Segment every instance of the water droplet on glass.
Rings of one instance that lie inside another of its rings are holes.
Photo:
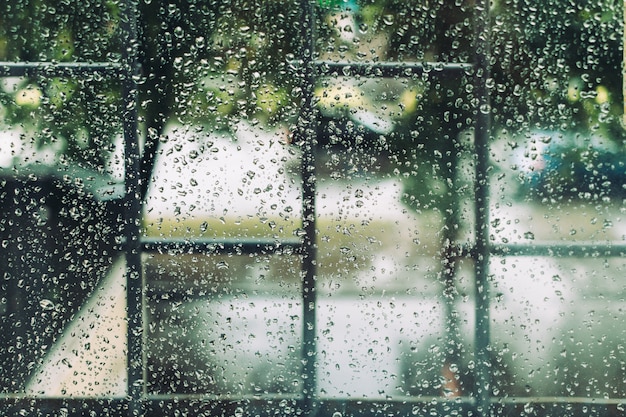
[[[244,413],[244,411],[242,407],[238,407],[235,409],[234,416],[237,417],[242,417]]]
[[[42,299],[39,303],[41,308],[45,311],[49,311],[54,309],[54,303],[50,300],[46,299]]]
[[[394,22],[394,16],[390,14],[388,14],[383,16],[383,20],[384,24],[388,25],[392,25]]]

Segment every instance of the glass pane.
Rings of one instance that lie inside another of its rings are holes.
[[[45,171],[47,167],[61,171],[78,171],[73,176],[80,175],[79,170],[91,170],[120,181],[123,173],[121,130],[121,81],[94,75],[82,78],[48,76],[32,77],[8,77],[0,79],[0,103],[3,115],[0,125],[4,138],[0,146],[2,152],[1,167],[26,166]]]
[[[121,58],[120,17],[120,7],[119,2],[107,0],[98,0],[90,2],[88,7],[75,1],[21,0],[6,0],[0,6],[0,61],[10,61],[101,62],[116,62]]]
[[[468,367],[471,357],[471,336],[461,340],[461,325],[471,335],[467,318],[459,318],[455,311],[470,307],[459,294],[455,277],[460,260],[445,249],[468,238],[472,221],[460,201],[471,196],[471,128],[453,103],[463,86],[462,82],[443,81],[427,76],[417,79],[356,79],[348,77],[322,78],[316,89],[321,114],[317,154],[318,257],[318,284],[320,299],[318,323],[320,335],[319,391],[324,398],[398,399],[413,396],[451,396],[470,395],[472,388]]]
[[[297,257],[286,255],[263,256],[195,255],[175,253],[165,255],[151,255],[146,260],[146,274],[149,292],[147,345],[148,355],[148,391],[157,394],[209,394],[231,398],[277,394],[297,395],[301,389],[300,359],[301,355],[302,303],[300,299],[300,263]]]
[[[494,222],[494,240],[530,243],[537,240],[573,240],[618,241],[623,239],[619,228],[625,178],[622,117],[623,105],[621,96],[622,76],[620,69],[622,58],[622,32],[621,5],[606,7],[597,1],[577,11],[565,2],[557,2],[553,6],[514,10],[502,6],[495,9],[495,18],[503,29],[496,32],[494,53],[497,57],[492,88],[495,103],[501,103],[494,112],[495,132],[492,150],[494,158]],[[506,29],[530,21],[536,22],[528,30],[518,33]],[[568,24],[563,24],[557,16],[569,16]]]
[[[439,62],[471,62],[472,20],[473,5],[470,1],[438,2],[383,0],[370,1],[360,0],[318,0],[319,27],[318,31],[317,52],[320,58],[325,60],[373,63],[386,61]]]
[[[301,214],[301,187],[299,177],[299,150],[289,144],[289,134],[286,128],[264,128],[252,126],[247,121],[239,121],[232,131],[227,130],[214,132],[200,125],[192,129],[183,126],[171,125],[160,137],[160,146],[146,204],[146,235],[163,238],[217,238],[228,239],[263,238],[273,239],[286,238],[298,238]]]
[[[125,313],[123,281],[113,279],[121,267],[111,268],[120,252],[123,187],[120,181],[123,169],[120,146],[120,84],[105,80],[41,77],[34,78],[4,78],[1,91],[3,119],[0,125],[2,160],[0,164],[0,197],[3,213],[0,223],[0,269],[3,273],[0,326],[2,343],[0,386],[1,392],[53,396],[69,395],[84,396],[123,395],[125,388],[125,328],[122,319]],[[85,304],[99,313],[101,321],[85,313]],[[105,279],[112,284],[103,288]],[[84,326],[87,322],[96,328]]]
[[[493,278],[491,305],[495,368],[499,369],[494,390],[496,396],[540,397],[547,401],[552,397],[598,398],[607,403],[624,397],[622,364],[616,359],[621,348],[622,290],[617,280],[622,266],[620,247],[623,243],[624,147],[622,84],[623,11],[621,2],[610,4],[598,1],[577,5],[566,2],[531,2],[521,8],[499,2],[493,9],[493,79],[488,81],[492,97],[493,132],[491,147],[492,167],[491,180],[490,241],[511,256],[491,258],[490,270]],[[513,256],[527,250],[525,257]]]
[[[624,362],[620,359],[624,341],[624,291],[619,279],[624,269],[623,259],[597,257],[590,253],[585,258],[513,257],[492,259],[494,300],[492,311],[495,358],[499,384],[495,395],[514,396],[609,398],[623,398],[626,393],[623,386]]]
[[[143,62],[148,74],[140,89],[147,151],[156,155],[146,198],[144,234],[158,245],[169,240],[207,243],[212,250],[235,245],[224,254],[206,254],[164,249],[145,258],[149,297],[147,308],[147,393],[160,398],[203,396],[207,398],[299,398],[302,394],[302,334],[301,261],[297,247],[302,239],[301,150],[293,144],[293,128],[302,94],[292,69],[300,11],[291,1],[267,2],[236,1],[212,6],[203,2],[172,2],[152,1],[141,6],[147,18],[146,44],[150,53]],[[263,255],[265,249],[246,250],[248,243],[279,249],[276,255]],[[169,57],[164,63],[162,51]]]
[[[623,115],[623,7],[621,2],[493,1],[488,6],[488,34],[476,34],[475,14],[483,8],[475,2],[375,0],[234,0],[223,2],[145,0],[137,3],[138,37],[128,38],[123,1],[6,0],[0,7],[0,61],[99,62],[118,63],[135,45],[138,53],[137,101],[122,103],[123,80],[99,73],[63,76],[39,67],[37,75],[3,77],[0,86],[0,200],[1,346],[0,392],[8,396],[127,397],[125,270],[122,238],[124,178],[121,125],[127,111],[138,109],[141,170],[131,174],[142,183],[143,216],[140,239],[145,239],[145,364],[130,364],[147,375],[145,394],[152,399],[287,399],[272,409],[292,413],[291,405],[313,394],[330,404],[354,399],[378,401],[369,412],[387,411],[386,405],[422,402],[407,409],[417,414],[439,405],[477,404],[481,398],[447,399],[490,394],[494,403],[528,414],[542,414],[530,403],[572,401],[586,414],[588,402],[617,404],[623,396],[622,272],[625,159]],[[354,68],[382,63],[470,63],[489,49],[485,83],[492,104],[478,107],[483,68],[472,68],[451,77],[443,64],[389,78],[381,70],[358,76]],[[474,270],[489,258],[490,363],[478,363],[473,354],[479,294]],[[315,290],[303,286],[307,258],[300,248],[308,221],[315,221]],[[303,338],[314,327],[316,387],[307,394]],[[474,140],[476,118],[490,116],[489,161],[483,161]],[[313,75],[301,65],[309,52],[314,61],[348,62],[353,68],[322,67]],[[488,242],[476,242],[477,217],[488,214]],[[489,202],[476,189],[476,179],[489,181]],[[316,215],[305,219],[302,204],[315,199]],[[482,369],[490,373],[490,387],[475,385]],[[315,157],[309,159],[300,128],[304,126]],[[242,416],[244,409],[230,405],[222,411]],[[304,310],[316,312],[315,323],[305,323]],[[485,162],[488,167],[484,179],[473,172]],[[314,8],[314,17],[304,16],[303,3]],[[301,195],[314,182],[315,196]],[[303,305],[312,290],[315,305]],[[314,36],[312,50],[302,36]]]

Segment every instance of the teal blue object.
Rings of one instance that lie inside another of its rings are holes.
[[[357,0],[318,0],[318,4],[323,8],[334,9],[348,9],[355,12],[358,8]]]

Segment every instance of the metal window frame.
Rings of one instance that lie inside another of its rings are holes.
[[[269,415],[284,406],[279,397],[220,400],[203,396],[149,395],[146,388],[145,317],[145,279],[142,272],[142,253],[174,250],[187,253],[263,254],[290,252],[302,256],[303,283],[301,296],[303,308],[302,361],[303,388],[301,398],[287,401],[294,414],[312,416],[331,415],[337,411],[350,416],[371,415],[373,407],[398,415],[413,415],[417,406],[420,413],[489,415],[502,412],[513,413],[522,412],[524,404],[531,402],[543,410],[554,412],[585,410],[604,414],[613,411],[622,402],[614,400],[558,398],[510,399],[492,397],[490,367],[490,303],[488,277],[490,256],[589,256],[589,251],[609,257],[626,255],[626,245],[586,243],[574,244],[490,245],[489,238],[489,142],[491,131],[491,115],[478,109],[490,106],[488,80],[490,73],[490,0],[477,0],[474,13],[474,63],[445,63],[391,62],[367,63],[319,61],[315,59],[315,4],[309,0],[300,0],[302,31],[300,46],[304,97],[297,133],[303,153],[302,165],[303,238],[278,242],[264,239],[234,240],[201,239],[195,240],[142,238],[140,227],[145,189],[152,172],[143,172],[138,133],[137,90],[139,71],[136,46],[137,28],[137,4],[131,0],[122,0],[122,20],[127,38],[121,63],[0,62],[0,77],[35,76],[81,77],[97,73],[103,76],[120,78],[123,86],[124,111],[122,118],[125,146],[124,249],[126,260],[128,343],[127,369],[128,373],[127,398],[31,398],[18,394],[2,395],[2,400],[14,405],[25,404],[35,410],[71,409],[71,414],[83,415],[85,410],[106,410],[107,414],[135,416],[157,414],[170,407],[186,407],[212,415],[232,415],[236,407],[243,405],[259,415]],[[472,258],[475,270],[475,367],[476,388],[470,397],[458,399],[429,399],[405,397],[386,401],[375,400],[317,399],[316,360],[316,259],[315,156],[316,114],[313,93],[317,77],[334,72],[372,77],[402,77],[420,74],[426,71],[443,78],[454,78],[472,73],[477,102],[475,110],[475,211],[473,244],[451,248],[444,254],[451,259]]]

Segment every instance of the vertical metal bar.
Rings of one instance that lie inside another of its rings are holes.
[[[142,209],[140,159],[137,116],[137,78],[139,74],[137,56],[137,16],[136,3],[131,0],[126,0],[121,4],[122,14],[121,18],[125,37],[123,52],[125,71],[123,79],[123,128],[125,143],[125,169],[124,232],[126,243],[125,251],[126,259],[127,310],[127,370],[128,374],[127,393],[130,399],[129,416],[140,416],[144,414],[143,406],[144,388],[143,327],[143,277],[141,261],[141,252],[140,229]]]
[[[303,374],[303,392],[305,413],[310,416],[316,413],[315,399],[317,390],[317,374],[316,317],[317,302],[316,285],[316,258],[317,254],[316,233],[316,209],[315,205],[316,183],[315,147],[317,126],[313,95],[315,86],[314,63],[313,59],[315,44],[314,32],[315,20],[315,5],[309,0],[301,0],[302,20],[302,35],[300,48],[302,55],[303,73],[303,99],[298,132],[302,146],[301,172],[303,185],[302,191],[303,207],[303,261],[302,265],[303,273],[302,293],[303,309],[303,331],[302,338]]]
[[[477,100],[475,128],[476,173],[475,192],[476,207],[475,220],[475,280],[475,301],[476,305],[475,346],[476,378],[475,396],[478,414],[482,416],[489,416],[491,399],[490,348],[490,308],[488,274],[489,262],[489,180],[488,176],[489,154],[489,139],[491,127],[490,100],[487,81],[490,76],[490,66],[489,62],[490,50],[490,0],[477,0],[475,8],[475,72],[474,87]]]
[[[454,187],[450,187],[444,201],[443,212],[447,213],[442,238],[441,260],[442,264],[441,279],[443,286],[443,295],[446,336],[446,361],[442,370],[444,378],[455,378],[454,364],[458,364],[461,357],[460,347],[461,343],[459,324],[456,308],[457,297],[456,280],[458,272],[459,252],[457,245],[460,230],[456,226],[461,223],[460,214],[460,204],[459,197],[454,191]],[[456,184],[459,162],[459,154],[457,150],[458,139],[455,129],[446,128],[449,133],[443,136],[445,140],[449,141],[451,152],[445,152],[444,165],[450,169],[445,173],[450,184]],[[446,380],[443,391],[445,397],[456,397],[463,394],[455,380]]]

